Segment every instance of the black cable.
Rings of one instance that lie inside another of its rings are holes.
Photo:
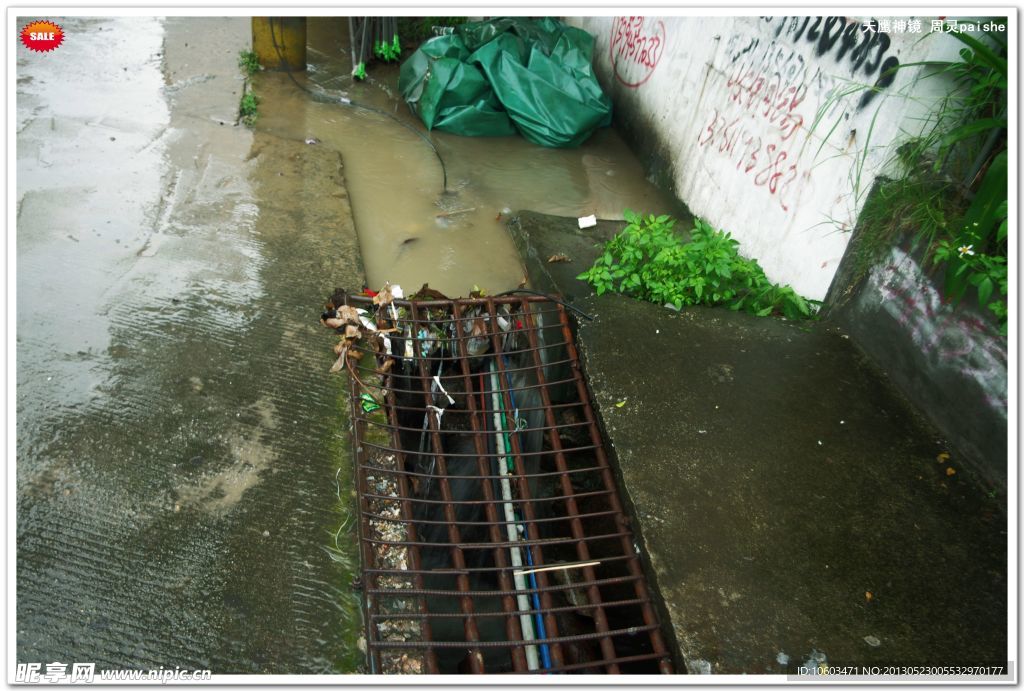
[[[317,101],[350,106],[383,115],[393,120],[418,136],[429,146],[439,161],[443,175],[443,193],[448,193],[446,166],[439,152],[434,144],[428,137],[405,121],[382,109],[358,103],[344,96],[336,97],[330,97],[325,93],[318,93],[301,84],[293,75],[289,64],[284,58],[276,39],[273,24],[273,18],[268,18],[268,22],[273,45],[281,63],[284,67],[289,78],[299,89],[308,93]]]
[[[589,321],[593,321],[594,317],[586,313],[580,309],[572,305],[549,293],[523,288],[518,288],[496,294],[495,297],[499,297],[519,293],[524,293],[544,297],[578,314]]]

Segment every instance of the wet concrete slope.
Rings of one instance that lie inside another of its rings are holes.
[[[26,662],[96,662],[100,668],[208,667],[217,672],[311,673],[354,670],[361,656],[354,643],[359,627],[356,601],[346,587],[353,569],[347,530],[334,537],[347,518],[337,498],[350,492],[341,380],[332,376],[316,306],[335,285],[359,287],[362,277],[338,153],[253,133],[234,124],[243,83],[236,65],[238,51],[248,47],[248,19],[161,19],[64,19],[69,41],[46,60],[18,49],[17,452],[17,659]]]
[[[951,447],[838,328],[829,323],[794,323],[721,309],[691,308],[679,312],[615,295],[593,296],[573,276],[591,263],[599,250],[582,245],[575,220],[523,213],[513,229],[532,277],[541,288],[576,296],[575,304],[596,318],[579,322],[578,343],[600,418],[607,430],[652,568],[688,672],[782,674],[825,662],[835,665],[1005,665],[1007,656],[1007,523],[1005,503],[989,492]],[[574,257],[575,270],[561,274],[536,270],[545,255],[563,248]],[[596,234],[607,235],[612,224],[601,224]]]

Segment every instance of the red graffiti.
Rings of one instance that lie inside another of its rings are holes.
[[[698,134],[698,144],[703,147],[717,146],[718,153],[736,161],[736,169],[753,176],[753,184],[765,188],[775,197],[783,211],[789,212],[788,194],[791,184],[801,177],[796,162],[789,150],[805,120],[797,110],[807,96],[807,88],[802,79],[793,82],[782,74],[799,77],[803,72],[802,67],[788,69],[782,64],[766,65],[772,61],[762,58],[760,66],[753,57],[736,65],[725,84],[727,99],[723,106],[725,114],[715,108],[708,122]]]
[[[663,22],[658,20],[645,31],[645,17],[617,17],[613,23],[609,48],[609,55],[615,76],[618,81],[629,88],[636,88],[642,85],[651,77],[663,54],[666,40],[666,32]]]
[[[782,141],[788,140],[803,124],[804,117],[795,111],[807,95],[805,84],[793,85],[782,85],[780,74],[767,75],[766,73],[740,67],[728,80],[726,85],[731,97],[742,109],[764,118],[782,132]]]
[[[1005,409],[1007,389],[1007,351],[992,324],[969,314],[965,314],[945,302],[933,283],[912,257],[898,247],[891,250],[889,263],[872,271],[869,281],[875,296],[876,304],[905,329],[929,364],[942,370],[951,371],[976,382],[990,405]]]
[[[698,141],[699,146],[714,148],[717,143],[717,153],[736,161],[736,169],[748,174],[755,170],[753,182],[757,186],[764,186],[775,197],[784,211],[790,210],[787,202],[790,185],[799,175],[796,163],[786,163],[790,155],[783,147],[782,141],[764,141],[758,133],[749,131],[745,125],[751,122],[749,116],[741,115],[730,120],[723,116],[716,107],[709,123],[699,132]]]

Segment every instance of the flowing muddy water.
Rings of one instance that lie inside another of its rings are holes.
[[[653,213],[670,213],[674,203],[645,179],[641,164],[611,127],[600,130],[579,149],[551,149],[534,145],[520,137],[474,138],[433,131],[430,135],[447,166],[449,190],[445,194],[441,166],[428,145],[414,133],[384,115],[350,107],[314,102],[282,73],[264,73],[256,84],[262,103],[258,128],[294,140],[314,139],[342,153],[369,285],[375,288],[390,280],[412,290],[425,283],[451,296],[467,295],[476,285],[492,293],[517,287],[524,279],[520,260],[504,225],[509,213],[523,209],[568,216],[596,215],[600,218],[621,219],[624,208]],[[350,96],[353,100],[387,112],[423,132],[423,126],[402,101],[397,88],[398,65],[371,64],[366,82],[355,82],[350,76],[347,19],[310,18],[308,22],[308,74],[296,73],[296,79]]]
[[[348,588],[353,575],[347,431],[342,377],[328,375],[330,337],[317,320],[322,300],[345,272],[358,274],[354,243],[322,220],[340,217],[338,155],[233,126],[243,83],[236,64],[238,51],[249,47],[249,19],[61,19],[70,40],[49,55],[17,50],[17,661],[96,663],[98,669],[210,668],[218,673],[314,673],[355,671],[360,663],[358,599]]]

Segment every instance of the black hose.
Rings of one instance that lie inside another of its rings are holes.
[[[293,75],[289,63],[285,59],[277,42],[273,24],[273,18],[268,18],[272,42],[279,58],[279,62],[283,65],[290,80],[301,90],[310,94],[316,101],[350,106],[385,116],[393,120],[418,136],[430,147],[440,164],[443,175],[443,193],[448,193],[446,166],[439,152],[434,144],[426,135],[403,120],[382,109],[356,102],[344,96],[333,97],[329,96],[324,92],[318,93],[301,84]]]

